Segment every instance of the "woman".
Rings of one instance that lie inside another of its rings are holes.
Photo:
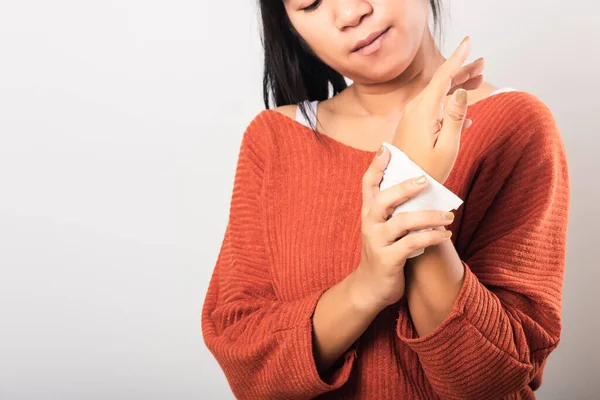
[[[265,53],[265,104],[267,108],[254,118],[245,131],[240,150],[227,229],[203,307],[202,324],[205,343],[217,359],[238,399],[310,398],[411,399],[531,399],[542,380],[542,372],[549,353],[558,345],[561,329],[561,304],[569,197],[569,182],[565,151],[551,111],[538,99],[529,93],[498,89],[482,79],[483,59],[462,67],[471,47],[468,37],[447,60],[440,54],[428,26],[429,6],[437,19],[440,5],[434,0],[261,0]],[[465,202],[453,214],[431,209],[393,213],[400,206],[438,182]],[[426,172],[424,185],[408,179],[381,191],[380,186],[394,146]],[[278,108],[268,110],[271,93]],[[344,75],[354,82],[347,88]]]

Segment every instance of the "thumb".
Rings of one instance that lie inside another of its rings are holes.
[[[442,128],[437,139],[436,147],[441,145],[445,148],[453,148],[458,146],[463,126],[468,127],[469,124],[465,124],[465,120],[467,111],[468,93],[466,90],[461,88],[455,91],[445,108]]]
[[[363,176],[362,183],[363,207],[370,205],[374,197],[380,191],[379,186],[383,178],[384,171],[386,169],[390,159],[390,151],[386,146],[382,145],[381,146],[368,168]]]

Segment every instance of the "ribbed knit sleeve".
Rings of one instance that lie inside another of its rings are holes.
[[[340,387],[347,381],[355,358],[355,349],[348,350],[325,382],[317,371],[313,353],[312,316],[317,303],[324,290],[317,291],[303,298],[292,301],[280,301],[274,290],[264,244],[263,220],[261,214],[263,177],[268,164],[267,133],[262,122],[263,113],[258,115],[250,124],[244,133],[238,158],[227,228],[209,285],[202,312],[202,330],[205,343],[220,364],[236,397],[242,399],[311,398]]]
[[[465,273],[464,283],[452,311],[439,327],[423,337],[418,337],[410,319],[407,301],[401,303],[397,331],[398,337],[417,353],[427,379],[438,396],[445,399],[496,399],[519,391],[528,385],[534,390],[540,385],[543,366],[548,355],[558,344],[561,331],[561,299],[566,250],[566,237],[569,202],[569,181],[565,150],[552,114],[542,103],[533,102],[527,111],[519,111],[518,128],[498,139],[482,163],[469,194],[469,198],[491,199],[461,258]],[[466,207],[465,213],[474,211]]]

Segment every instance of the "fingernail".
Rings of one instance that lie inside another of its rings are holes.
[[[446,230],[441,233],[442,238],[450,238],[452,235],[452,231],[448,230]]]
[[[458,105],[463,106],[467,104],[467,92],[466,90],[461,88],[462,89],[455,90],[453,99]]]
[[[384,147],[382,144],[381,146],[377,152],[376,156],[379,157],[384,153]]]
[[[453,220],[454,218],[454,214],[451,212],[444,212],[442,213],[444,218],[449,220]]]
[[[469,36],[466,36],[460,44],[459,47],[468,42],[470,38]]]
[[[472,124],[473,121],[470,119],[466,119],[464,125],[464,129],[468,129]]]
[[[426,178],[425,175],[422,175],[418,177],[413,181],[418,185],[421,185],[425,183],[426,182]]]

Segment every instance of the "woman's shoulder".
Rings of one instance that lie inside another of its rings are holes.
[[[273,149],[285,149],[294,150],[294,146],[302,146],[302,140],[306,137],[298,131],[308,128],[296,121],[296,105],[286,105],[271,109],[264,109],[255,114],[246,123],[242,138],[242,147],[247,146],[252,146],[260,154],[267,158]]]
[[[540,119],[552,119],[553,115],[548,105],[536,95],[530,92],[522,90],[516,90],[504,93],[505,101],[501,103],[504,107],[504,110],[509,111],[512,116],[523,119],[524,120],[533,118]]]
[[[479,108],[473,117],[474,125],[478,118],[482,118],[484,124],[497,124],[497,126],[489,127],[494,133],[494,137],[487,150],[502,150],[506,145],[511,146],[516,142],[524,143],[532,140],[536,141],[560,138],[555,117],[549,106],[535,94],[521,90],[515,90],[493,95],[483,107]]]
[[[293,104],[289,104],[291,105],[285,105],[277,107],[269,111],[272,111],[280,114],[293,120],[295,120],[296,116],[297,109],[297,105]]]
[[[510,165],[515,165],[521,159],[526,159],[533,163],[542,163],[545,158],[564,157],[565,151],[564,143],[554,115],[549,106],[535,94],[520,90],[498,94],[496,99],[481,107],[473,117],[473,125],[477,124],[477,118],[482,119],[481,123],[489,125],[480,131],[481,135],[477,138],[479,143],[483,145],[479,154],[481,161],[489,165],[506,167]]]
[[[270,131],[284,129],[293,129],[299,125],[296,119],[297,106],[293,104],[281,106],[271,109],[263,109],[252,117],[246,127],[246,131],[265,130]]]
[[[266,140],[269,133],[273,131],[276,125],[280,122],[278,116],[283,116],[282,112],[275,111],[275,109],[263,109],[247,120],[244,132],[244,137],[257,138],[255,139],[262,138],[262,140]]]

